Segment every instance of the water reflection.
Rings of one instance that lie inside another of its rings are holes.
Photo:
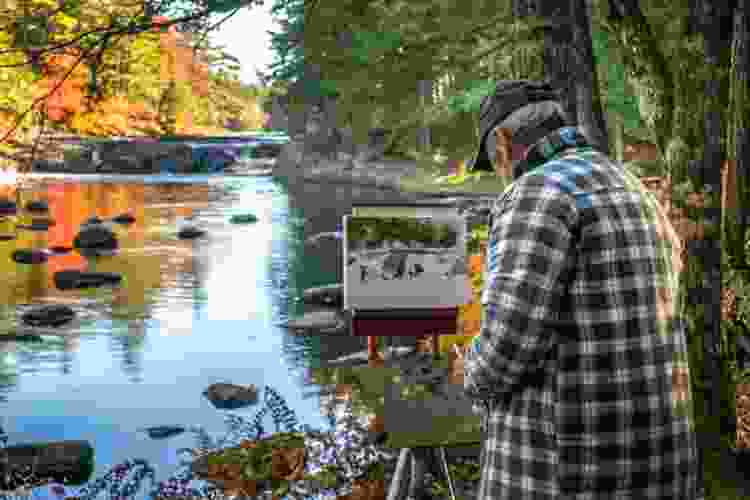
[[[178,463],[177,449],[195,446],[194,435],[179,436],[156,444],[137,437],[136,428],[171,424],[202,425],[213,435],[223,435],[226,430],[222,416],[200,393],[215,381],[274,386],[286,399],[302,423],[322,428],[318,400],[302,400],[301,389],[290,373],[289,363],[280,356],[289,335],[275,326],[288,312],[286,300],[297,292],[289,291],[289,268],[297,265],[302,252],[293,238],[304,222],[288,212],[286,194],[269,179],[253,178],[228,185],[48,182],[18,194],[13,186],[0,186],[0,197],[21,198],[21,207],[30,199],[47,199],[54,225],[46,231],[17,230],[17,240],[0,242],[0,268],[5,286],[0,287],[0,335],[36,333],[35,339],[0,339],[0,396],[11,443],[79,439],[90,440],[96,449],[96,478],[115,463],[142,456],[157,468],[157,481],[169,477]],[[9,256],[17,248],[39,249],[71,245],[81,223],[94,215],[106,220],[126,211],[136,216],[133,225],[112,225],[120,247],[113,256],[86,258],[75,252],[50,256],[46,264],[29,266],[14,263]],[[54,287],[53,273],[67,269],[113,272],[123,276],[119,287],[60,291]],[[69,305],[76,313],[74,321],[59,328],[27,328],[19,322],[22,314],[31,308],[53,303]],[[179,222],[193,215],[209,233],[206,239],[183,241],[176,238]],[[238,226],[227,222],[232,214],[249,212],[258,215],[258,223]],[[29,223],[28,215],[19,211],[18,220],[0,222],[7,225],[0,232],[13,232],[16,223]],[[255,409],[237,411],[241,416],[251,417]]]

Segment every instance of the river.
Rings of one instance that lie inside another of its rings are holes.
[[[302,314],[306,307],[297,299],[305,288],[341,281],[341,245],[336,240],[324,240],[316,247],[305,246],[304,239],[318,232],[334,230],[355,201],[405,199],[399,194],[375,189],[317,183],[289,183],[266,177],[191,176],[188,182],[177,182],[174,175],[153,183],[89,181],[72,175],[62,180],[44,181],[23,194],[25,200],[43,199],[49,202],[49,216],[57,223],[46,231],[18,230],[16,241],[0,242],[0,272],[4,278],[0,293],[0,329],[12,332],[18,325],[21,313],[30,307],[52,302],[69,304],[79,315],[72,324],[62,328],[66,335],[45,336],[42,344],[7,341],[0,343],[0,421],[12,444],[62,440],[88,440],[95,447],[95,479],[103,475],[112,465],[134,458],[144,458],[156,468],[156,481],[168,478],[179,466],[178,448],[196,447],[196,437],[189,432],[166,440],[152,440],[137,429],[157,425],[201,425],[213,436],[222,438],[226,429],[221,412],[200,394],[208,385],[217,382],[270,385],[285,398],[302,423],[326,429],[315,387],[309,384],[309,370],[322,360],[364,349],[364,339],[345,337],[326,339],[294,337],[277,324]],[[38,265],[17,264],[9,258],[14,249],[70,246],[80,224],[89,216],[110,217],[129,210],[137,217],[133,225],[115,227],[121,249],[117,255],[88,261],[74,251]],[[124,278],[122,287],[71,291],[56,290],[52,273],[69,268],[119,272]],[[186,241],[175,238],[182,217],[193,216],[209,231],[207,239]],[[227,221],[233,213],[256,213],[258,223],[234,226]],[[15,196],[15,187],[3,186],[0,196]],[[233,413],[249,417],[257,411],[252,406]],[[39,498],[47,498],[45,487],[33,492]],[[8,222],[2,232],[13,231]],[[272,429],[270,417],[263,422]]]

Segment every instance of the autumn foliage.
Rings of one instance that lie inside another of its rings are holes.
[[[44,75],[36,84],[37,98],[49,94],[44,100],[42,105],[49,119],[53,121],[64,121],[69,115],[80,112],[83,108],[87,71],[83,63],[75,66],[78,56],[74,50],[69,53],[52,55],[48,58],[44,67]],[[66,79],[65,76],[68,72],[72,72]]]

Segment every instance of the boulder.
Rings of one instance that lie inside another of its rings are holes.
[[[71,321],[75,316],[73,309],[68,306],[60,304],[54,304],[52,305],[47,305],[28,311],[22,315],[22,321],[26,324],[33,326],[60,326]]]
[[[84,272],[76,270],[63,270],[55,273],[53,279],[56,287],[60,290],[66,290],[99,287],[107,285],[118,285],[122,280],[122,276],[116,273],[100,272]]]
[[[340,308],[343,304],[343,284],[333,284],[306,289],[303,293],[303,299],[305,303],[321,305],[332,306]]]
[[[14,251],[11,257],[13,261],[23,264],[38,264],[46,262],[48,258],[48,254],[42,250],[28,249],[20,249],[15,251]]]
[[[43,200],[33,200],[28,202],[26,206],[26,210],[30,212],[47,212],[49,209],[47,202]]]
[[[115,173],[134,174],[159,174],[162,169],[162,164],[165,166],[169,165],[175,173],[192,173],[193,159],[191,147],[183,143],[151,142],[134,140],[118,142],[102,149],[100,156],[101,164],[98,171],[110,171]]]
[[[74,239],[73,246],[77,249],[112,250],[118,249],[118,243],[113,231],[104,225],[98,224],[84,225]]]
[[[130,224],[134,222],[135,222],[135,218],[132,214],[128,213],[124,213],[116,216],[112,218],[112,221],[119,224]]]
[[[193,239],[205,236],[206,231],[197,227],[193,226],[185,226],[179,230],[178,234],[178,238],[183,239]]]
[[[222,383],[217,383],[209,386],[202,394],[205,397],[218,409],[225,409],[232,410],[241,408],[255,404],[258,400],[257,387],[252,384],[246,387],[232,384]]]
[[[17,207],[16,203],[8,199],[0,199],[0,215],[15,215],[17,212]]]
[[[3,451],[4,459],[0,461],[0,488],[4,491],[12,490],[30,483],[42,485],[48,481],[42,482],[43,478],[52,478],[54,482],[71,486],[81,486],[90,480],[94,470],[94,449],[88,441],[69,441],[42,442],[22,444],[5,447]],[[30,476],[28,471],[33,468],[34,472]]]

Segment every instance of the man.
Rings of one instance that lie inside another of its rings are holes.
[[[502,176],[512,172],[513,181],[496,201],[491,215],[481,329],[462,356],[464,363],[464,390],[482,414],[483,434],[479,499],[513,499],[702,500],[694,427],[685,330],[679,318],[677,291],[681,244],[661,207],[636,178],[592,148],[581,130],[567,125],[557,92],[544,82],[502,81],[481,106],[479,151],[470,170],[493,170]]]

